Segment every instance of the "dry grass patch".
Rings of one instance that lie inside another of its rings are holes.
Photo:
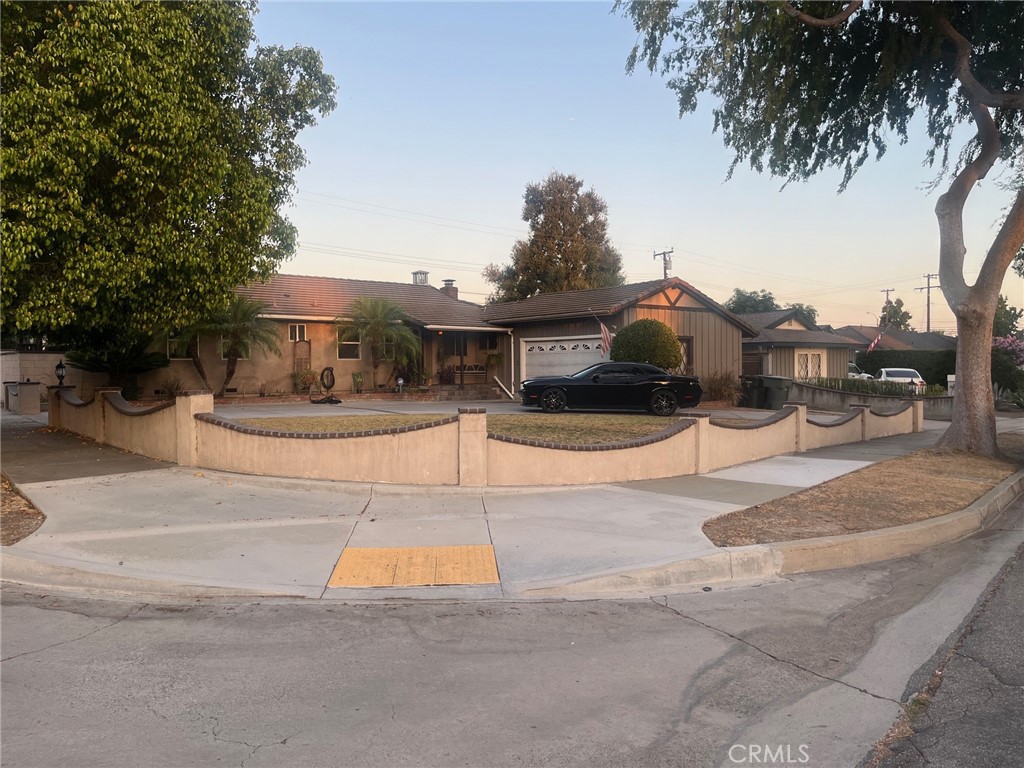
[[[558,443],[580,445],[608,444],[645,437],[662,431],[676,423],[677,419],[635,414],[488,414],[487,424],[490,432],[511,437]],[[358,432],[429,423],[444,418],[444,414],[382,414],[345,416],[256,418],[240,419],[238,423],[260,428],[294,432]]]
[[[579,445],[607,444],[647,437],[674,426],[679,419],[636,414],[537,414],[488,416],[488,431],[499,435],[557,443]]]
[[[0,544],[7,547],[25,538],[37,530],[45,520],[45,515],[19,493],[14,488],[6,476],[0,476]]]
[[[715,518],[704,524],[703,531],[716,546],[740,546],[863,532],[901,525],[940,516],[962,510],[1024,465],[1024,440],[1021,435],[1002,435],[999,441],[1007,459],[993,459],[964,453],[939,453],[927,450],[879,463],[789,496]]]
[[[283,417],[238,419],[237,423],[259,428],[277,430],[287,432],[357,432],[417,425],[430,423],[446,417],[446,414],[384,414],[374,415]]]

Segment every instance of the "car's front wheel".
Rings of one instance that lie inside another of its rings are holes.
[[[670,416],[677,410],[678,404],[677,399],[674,393],[668,390],[659,390],[654,393],[651,400],[650,409],[655,415],[662,416]]]
[[[566,394],[561,390],[553,387],[543,391],[540,400],[540,405],[543,411],[550,413],[555,413],[560,412],[566,408]]]

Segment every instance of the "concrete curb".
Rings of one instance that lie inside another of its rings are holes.
[[[528,590],[525,594],[532,597],[551,597],[601,593],[634,594],[655,589],[689,588],[702,585],[731,582],[772,581],[791,575],[850,567],[909,556],[939,545],[962,539],[983,529],[1003,512],[1024,490],[1024,469],[1007,478],[965,509],[936,518],[874,531],[769,544],[724,548],[718,553],[661,566],[572,582],[558,586]]]
[[[0,579],[4,583],[46,590],[53,589],[87,592],[101,592],[107,595],[113,593],[137,596],[143,594],[164,597],[187,598],[211,598],[304,597],[293,593],[289,593],[197,584],[181,581],[112,574],[50,563],[4,550],[0,561]]]

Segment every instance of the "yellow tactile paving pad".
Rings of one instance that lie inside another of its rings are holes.
[[[452,546],[388,548],[345,548],[328,582],[327,587],[365,587],[426,586],[468,584],[489,584],[500,583],[493,547],[489,545]]]

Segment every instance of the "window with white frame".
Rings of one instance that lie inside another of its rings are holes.
[[[359,360],[361,357],[360,342],[357,340],[342,340],[342,331],[339,331],[338,338],[338,360]]]
[[[289,324],[288,328],[289,338],[289,342],[299,342],[307,340],[306,331],[306,324]]]

